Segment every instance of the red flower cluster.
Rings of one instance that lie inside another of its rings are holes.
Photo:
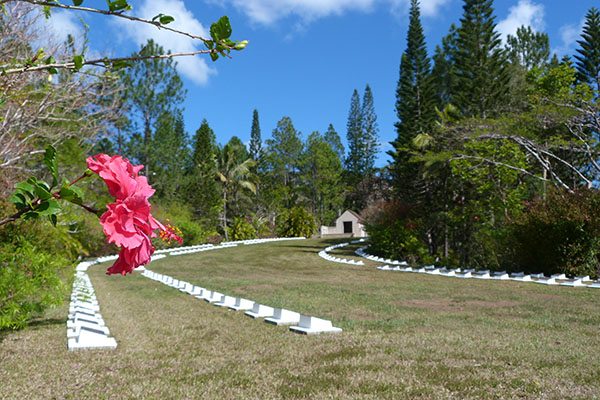
[[[100,176],[105,182],[111,195],[115,198],[115,202],[107,205],[108,210],[100,218],[104,233],[109,243],[113,243],[121,248],[117,261],[107,270],[107,274],[129,273],[136,267],[147,264],[155,250],[150,239],[156,236],[155,230],[161,230],[161,236],[165,236],[182,243],[181,237],[175,235],[172,228],[167,228],[151,215],[151,207],[148,200],[156,191],[149,185],[146,177],[137,175],[144,165],[133,166],[129,161],[120,156],[109,156],[105,154],[99,154],[87,159],[87,164],[89,169]]]

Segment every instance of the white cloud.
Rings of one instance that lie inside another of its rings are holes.
[[[577,24],[570,24],[564,25],[560,27],[560,31],[561,45],[553,49],[553,52],[562,55],[569,53],[575,48],[576,42],[580,37],[585,23],[585,17]]]
[[[208,36],[206,29],[186,7],[182,0],[145,0],[134,9],[132,14],[138,17],[150,19],[162,12],[171,16],[176,20],[168,25],[176,29],[204,37]],[[140,44],[144,44],[148,39],[152,39],[164,48],[173,52],[189,52],[202,49],[203,45],[200,41],[185,37],[168,31],[162,30],[148,24],[138,23],[123,20],[119,20],[117,24],[128,36]],[[194,82],[200,85],[206,84],[211,75],[216,74],[216,70],[210,67],[202,56],[186,56],[177,58],[177,68],[180,73]]]
[[[421,12],[424,17],[433,17],[437,16],[441,8],[453,0],[421,0]]]
[[[535,31],[541,31],[545,28],[544,16],[545,10],[543,4],[534,3],[530,0],[520,0],[517,4],[509,8],[509,15],[503,20],[498,23],[497,28],[503,39],[506,40],[507,35],[514,35],[519,27],[524,26],[530,26]]]
[[[250,18],[253,22],[265,25],[270,25],[281,19],[293,16],[298,17],[305,22],[325,17],[339,15],[349,11],[368,12],[378,5],[390,7],[394,11],[407,12],[410,0],[204,0],[210,3],[217,4],[222,4],[227,1],[231,3]],[[428,17],[436,16],[442,6],[453,0],[421,0],[421,11],[423,16]]]
[[[271,24],[277,20],[284,18],[291,15],[296,15],[306,20],[312,20],[332,15],[339,15],[346,11],[353,10],[365,11],[371,9],[376,0],[230,0],[234,5],[240,9],[255,22],[267,25]]]
[[[76,43],[80,43],[84,36],[85,31],[83,22],[77,14],[71,11],[53,10],[49,18],[40,17],[40,21],[43,21],[43,28],[47,29],[52,37],[61,43],[66,41],[68,35],[72,35],[76,41]]]

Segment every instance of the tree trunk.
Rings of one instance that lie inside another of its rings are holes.
[[[225,189],[224,188],[223,197],[224,202],[223,207],[223,221],[222,221],[224,232],[226,242],[227,241],[229,241],[228,231],[227,222],[227,190]]]

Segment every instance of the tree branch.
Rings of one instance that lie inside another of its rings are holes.
[[[197,40],[199,40],[205,43],[210,40],[200,36],[169,27],[158,22],[125,14],[122,10],[118,11],[103,10],[94,8],[63,4],[53,1],[31,0],[3,0],[0,4],[7,2],[14,1],[26,2],[35,5],[72,10],[89,12],[112,16],[155,26],[158,30],[162,29]]]
[[[109,64],[120,62],[135,61],[154,59],[165,59],[184,56],[193,56],[201,54],[205,54],[216,53],[216,50],[210,50],[206,49],[189,52],[184,52],[142,56],[136,56],[113,58],[101,58],[88,61],[84,61],[82,65],[91,65],[105,67]],[[39,65],[12,67],[14,68],[5,69],[7,65],[0,66],[0,69],[4,75],[26,72],[40,71],[51,69],[67,69],[76,70],[75,62],[71,62],[55,63]]]

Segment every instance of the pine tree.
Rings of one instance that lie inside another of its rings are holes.
[[[254,161],[259,162],[262,155],[262,145],[261,132],[259,122],[259,116],[258,112],[255,108],[253,112],[253,117],[251,131],[251,138],[249,146],[250,156]]]
[[[579,80],[588,84],[600,94],[600,10],[592,6],[586,15],[586,19],[581,39],[577,43],[581,46],[577,50],[576,61],[576,66]]]
[[[179,194],[181,189],[185,186],[185,171],[189,164],[190,156],[182,113],[179,111],[174,114],[164,113],[158,118],[155,129],[155,133],[152,140],[151,167],[153,174],[153,185],[157,191],[157,195],[161,197],[174,198]]]
[[[217,167],[216,163],[217,149],[215,135],[205,118],[194,135],[193,144],[192,164],[190,172],[190,181],[188,187],[188,198],[195,214],[202,219],[209,225],[215,226],[221,207],[221,198],[219,188],[216,180],[217,174]]]
[[[318,132],[314,132],[308,136],[306,144],[306,149],[304,153],[302,169],[302,179],[309,205],[313,213],[317,218],[320,223],[328,225],[334,222],[342,208],[343,200],[342,167],[340,157],[325,137]]]
[[[228,146],[234,151],[236,160],[240,161],[244,161],[249,158],[252,158],[246,147],[243,142],[240,138],[236,136],[232,136],[228,142],[224,147]]]
[[[432,82],[436,95],[436,105],[439,109],[443,109],[446,105],[452,103],[452,93],[456,85],[456,69],[454,63],[458,38],[458,28],[452,23],[449,33],[442,40],[441,46],[436,46],[433,58],[434,63],[431,74],[432,78]]]
[[[377,117],[375,112],[373,95],[370,86],[367,84],[364,92],[361,112],[362,132],[364,136],[363,141],[364,154],[362,160],[363,164],[361,168],[364,174],[369,175],[373,175],[375,160],[378,152],[379,144]]]
[[[347,125],[347,134],[348,154],[345,160],[345,169],[350,177],[350,183],[360,178],[363,172],[362,169],[364,153],[364,140],[362,117],[362,111],[360,101],[360,97],[357,90],[355,89],[352,94]]]
[[[534,68],[542,68],[548,61],[550,50],[549,38],[547,33],[539,32],[534,32],[530,26],[522,26],[517,29],[516,36],[508,35],[507,40],[507,47],[509,59],[513,65],[521,65],[527,72]]]
[[[548,64],[550,51],[550,47],[548,35],[542,32],[535,32],[530,26],[522,26],[517,29],[515,36],[508,34],[506,49],[510,63],[508,67],[509,81],[509,95],[505,104],[507,110],[514,112],[519,112],[524,111],[530,107],[530,72],[534,69],[541,71]]]
[[[342,160],[344,159],[345,150],[343,144],[339,135],[332,124],[329,124],[328,128],[324,135],[325,140],[338,155],[339,159]]]
[[[266,149],[263,169],[262,196],[266,203],[270,204],[269,209],[288,208],[294,206],[297,200],[301,189],[299,179],[302,161],[303,143],[301,139],[301,135],[294,127],[291,118],[284,117],[277,123],[277,127],[273,131],[270,139],[266,141]]]
[[[396,94],[396,110],[398,121],[395,125],[397,134],[396,140],[392,144],[395,150],[389,154],[394,158],[392,168],[394,181],[397,192],[407,195],[414,192],[417,173],[415,164],[410,163],[411,152],[413,139],[419,134],[430,133],[434,123],[436,114],[435,109],[436,98],[430,72],[430,61],[427,55],[426,44],[420,20],[419,1],[411,0],[410,21],[407,36],[407,47],[401,58],[400,73]]]
[[[171,58],[167,59],[150,59],[135,63],[132,67],[124,70],[122,78],[125,89],[125,102],[136,120],[142,121],[142,132],[134,133],[128,147],[133,150],[132,159],[146,165],[144,172],[149,178],[153,175],[151,170],[152,158],[152,127],[156,125],[156,120],[165,112],[176,112],[185,96],[185,91],[182,81],[175,68],[175,62]],[[165,53],[163,48],[152,40],[148,40],[134,56],[148,56]]]
[[[497,114],[505,102],[509,86],[509,77],[505,52],[502,48],[500,35],[495,30],[496,25],[492,6],[493,0],[464,0],[463,14],[458,32],[458,39],[455,60],[457,80],[453,95],[453,102],[465,116],[484,118]]]

